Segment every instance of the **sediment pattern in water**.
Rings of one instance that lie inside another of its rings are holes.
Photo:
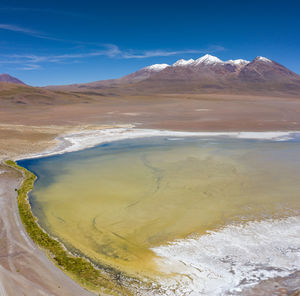
[[[53,157],[24,161],[20,164],[34,171],[39,177],[31,197],[32,208],[42,227],[59,239],[70,249],[85,255],[97,264],[111,266],[127,275],[156,283],[148,294],[157,293],[175,295],[215,295],[237,290],[243,285],[253,284],[263,279],[296,270],[300,263],[294,258],[299,250],[300,242],[296,239],[298,220],[283,220],[293,223],[293,227],[283,223],[278,229],[272,219],[288,219],[299,214],[300,177],[300,142],[281,142],[214,138],[202,139],[183,139],[176,141],[164,138],[152,138],[117,142],[84,151]],[[264,264],[269,261],[268,256],[282,260],[275,249],[285,252],[290,248],[295,249],[285,256],[287,267],[284,271],[284,264]],[[269,250],[259,258],[252,257],[264,250]],[[239,252],[244,252],[250,256],[238,256]],[[254,262],[252,267],[245,268],[249,262]],[[283,236],[276,242],[276,235]],[[285,227],[293,232],[284,232]],[[282,239],[288,242],[283,246]]]

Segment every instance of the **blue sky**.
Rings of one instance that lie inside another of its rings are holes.
[[[259,55],[268,57],[286,66],[295,72],[300,73],[300,1],[262,1],[233,1],[229,0],[209,1],[158,1],[154,0],[134,1],[63,1],[26,1],[2,0],[0,4],[0,73],[8,73],[19,78],[30,85],[64,84],[95,81],[104,79],[117,78],[154,63],[172,63],[181,58],[197,58],[207,53],[214,55],[224,60],[241,58],[251,60]]]

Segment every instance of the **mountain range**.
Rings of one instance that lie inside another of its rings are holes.
[[[60,86],[48,86],[47,89],[69,91],[73,92],[98,93],[105,95],[110,94],[114,95],[127,94],[177,93],[229,93],[266,94],[277,94],[300,95],[300,76],[276,62],[264,57],[260,56],[251,61],[241,59],[224,61],[212,55],[207,54],[195,60],[191,59],[187,60],[181,59],[171,65],[167,64],[156,64],[145,67],[135,72],[118,79],[105,80],[82,84],[76,84]],[[6,74],[0,75],[0,81],[23,84],[21,81]]]
[[[241,93],[258,94],[262,93],[300,95],[300,76],[283,66],[267,58],[260,56],[251,61],[247,61],[242,59],[223,61],[216,57],[208,54],[195,60],[191,59],[187,60],[181,59],[171,65],[165,64],[157,64],[151,65],[118,79],[105,80],[82,84],[76,84],[65,86],[50,86],[49,88],[55,89],[85,92],[90,91],[101,91],[105,93],[118,93],[120,89],[123,92],[132,94],[149,93],[213,93],[217,92],[226,93]]]
[[[141,127],[177,130],[244,131],[300,130],[300,76],[275,62],[263,57],[257,57],[253,61],[237,60],[222,61],[214,56],[206,55],[198,59],[180,60],[171,65],[165,64],[156,64],[145,67],[121,78],[84,84],[77,84],[60,86],[36,87],[25,85],[11,77],[2,76],[6,82],[0,82],[0,113],[1,123],[27,124],[36,126],[45,125],[55,126],[60,124],[70,126],[78,124],[102,124],[106,125],[125,124],[133,124]],[[7,133],[13,137],[15,133]]]

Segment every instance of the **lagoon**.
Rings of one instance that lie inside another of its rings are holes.
[[[179,137],[155,137],[144,139],[133,139],[104,144],[94,148],[55,156],[19,161],[18,163],[36,174],[38,179],[30,196],[32,211],[39,220],[39,224],[49,233],[60,240],[71,252],[85,256],[98,266],[110,266],[130,278],[138,278],[142,282],[153,282],[153,293],[174,290],[174,281],[182,296],[193,284],[181,278],[191,278],[194,282],[201,279],[202,285],[192,286],[198,295],[212,293],[204,288],[210,285],[209,277],[190,276],[196,272],[183,268],[178,262],[203,270],[208,269],[212,270],[217,266],[207,266],[206,260],[200,256],[201,248],[210,248],[210,244],[198,245],[199,241],[208,235],[208,231],[219,234],[232,226],[248,228],[248,223],[271,223],[269,230],[277,232],[281,239],[290,239],[289,225],[285,232],[272,228],[272,220],[286,221],[299,215],[300,201],[300,142],[297,138],[286,141],[234,139],[223,137],[189,138]],[[287,273],[297,269],[299,263],[293,259],[293,254],[285,256],[286,261],[282,267]],[[226,278],[226,269],[232,268],[234,252],[228,252],[225,270],[218,276]],[[226,291],[240,287],[229,279],[230,285],[220,289],[220,295]],[[247,253],[247,245],[242,245],[240,240],[230,248],[244,248]],[[266,258],[256,260],[254,268],[261,268]],[[170,262],[168,254],[175,258],[179,251],[182,256]],[[264,238],[274,244],[274,236],[272,232],[269,237]],[[230,240],[238,235],[228,231],[227,235]],[[249,231],[248,237],[255,236],[260,231]],[[179,242],[186,247],[173,251]],[[218,245],[227,244],[226,240],[218,240]],[[297,229],[298,221],[293,220],[292,225]],[[254,224],[260,229],[267,224]],[[212,252],[210,263],[217,255]],[[273,268],[280,270],[280,263]],[[259,276],[251,284],[261,280]],[[196,239],[197,244],[189,244]],[[243,263],[238,269],[244,269]],[[270,277],[277,275],[274,271]],[[269,244],[261,246],[267,248]]]

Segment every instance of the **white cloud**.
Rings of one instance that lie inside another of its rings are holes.
[[[38,32],[25,28],[18,26],[10,24],[0,24],[0,29],[11,31],[25,33],[25,34],[29,34],[33,35],[34,34],[38,34]]]
[[[140,59],[152,57],[163,57],[179,55],[190,54],[204,54],[210,52],[210,53],[223,50],[225,49],[221,46],[213,46],[206,49],[196,49],[176,50],[156,50],[136,51],[128,51],[122,52],[122,57],[128,59]]]
[[[29,35],[33,37],[45,39],[57,40],[56,39],[45,35],[37,31],[33,30],[23,27],[11,24],[0,24],[0,29],[24,34]]]
[[[25,71],[30,70],[36,70],[41,68],[41,66],[37,64],[26,64],[22,67],[16,68],[19,70],[27,70]]]
[[[68,61],[72,61],[94,57],[101,56],[106,56],[110,58],[129,59],[142,59],[154,57],[160,57],[177,56],[189,54],[202,54],[211,53],[224,50],[223,46],[211,46],[205,49],[196,49],[174,50],[157,49],[155,50],[137,50],[129,49],[121,50],[117,45],[111,44],[99,44],[91,42],[84,42],[60,39],[52,37],[40,32],[20,26],[12,24],[0,24],[0,30],[5,30],[29,35],[33,37],[68,43],[87,45],[100,48],[95,50],[78,53],[70,53],[54,55],[45,55],[23,54],[0,55],[0,64],[19,64],[20,66],[18,69],[30,70],[39,69],[42,62],[43,63],[59,63]]]
[[[49,36],[41,32],[36,31],[31,29],[16,25],[12,24],[0,24],[0,30],[4,30],[8,31],[15,32],[28,35],[37,38],[44,39],[56,41],[65,42],[65,40],[64,40]],[[67,42],[74,43],[76,42],[70,41]]]
[[[101,56],[105,56],[110,58],[127,59],[142,59],[154,57],[159,57],[178,56],[188,54],[203,54],[215,52],[224,50],[224,48],[220,46],[212,46],[206,49],[197,49],[175,50],[147,50],[143,51],[133,50],[122,50],[117,46],[113,44],[104,44],[100,49],[87,52],[52,55],[19,54],[0,54],[0,64],[15,64],[19,66],[17,69],[28,70],[33,70],[41,68],[41,64],[50,63],[74,62],[78,62],[78,60]],[[0,26],[1,29],[1,23]]]

